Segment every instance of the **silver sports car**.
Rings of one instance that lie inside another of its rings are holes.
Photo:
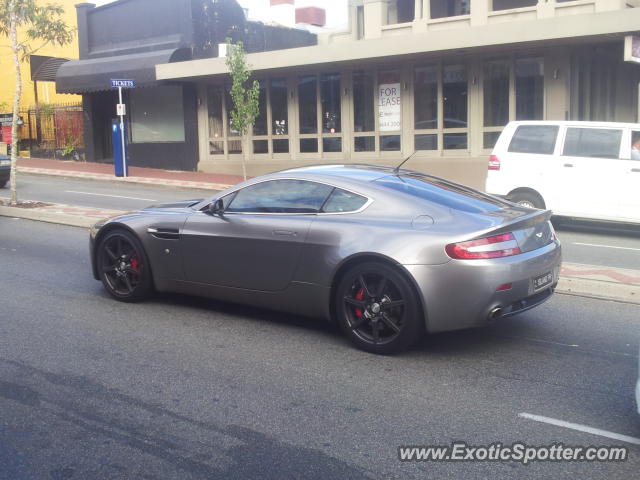
[[[298,168],[254,178],[204,200],[159,205],[99,222],[90,232],[92,271],[116,300],[139,301],[153,292],[182,292],[337,321],[349,339],[365,351],[390,354],[407,348],[426,333],[482,326],[541,304],[553,294],[558,278],[562,251],[549,219],[552,212],[525,208],[455,183],[413,171],[362,165],[336,165]]]

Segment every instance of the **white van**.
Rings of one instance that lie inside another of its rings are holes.
[[[504,196],[516,203],[530,207],[551,209],[555,215],[588,219],[640,223],[640,124],[601,122],[555,121],[520,121],[509,123],[500,135],[489,161],[486,191],[493,194]]]

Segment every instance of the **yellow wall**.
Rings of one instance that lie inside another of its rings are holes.
[[[9,38],[0,36],[0,113],[10,113],[13,107],[15,84],[15,75],[13,65],[13,59],[9,47]],[[55,94],[55,82],[38,82],[38,95],[40,103],[81,103],[81,95]],[[72,59],[78,59],[78,48],[77,33],[74,33],[74,40],[69,44],[62,47],[49,45],[36,52],[36,55],[61,57]],[[21,108],[27,108],[35,105],[34,86],[31,80],[29,62],[25,61],[21,67],[23,89],[21,103]],[[39,4],[55,3],[63,6],[65,11],[63,18],[70,28],[76,29],[77,23],[76,10],[74,6],[80,0],[38,0]]]

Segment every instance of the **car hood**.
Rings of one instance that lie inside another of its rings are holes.
[[[141,210],[141,211],[145,212],[154,211],[164,211],[168,210],[172,211],[179,210],[184,210],[188,209],[192,206],[202,202],[203,199],[197,199],[193,200],[188,200],[176,202],[164,203],[152,205]]]

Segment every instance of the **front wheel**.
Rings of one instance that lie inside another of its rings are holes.
[[[385,264],[376,262],[366,262],[353,267],[342,277],[337,288],[335,298],[337,319],[346,336],[359,348],[372,353],[383,354],[391,354],[406,350],[424,336],[424,322],[414,290],[408,281],[397,269]]]
[[[149,262],[142,246],[138,239],[130,232],[123,230],[115,230],[106,234],[104,238],[99,242],[97,249],[97,262],[100,278],[107,291],[118,300],[126,302],[138,301],[149,296],[153,289]]]

